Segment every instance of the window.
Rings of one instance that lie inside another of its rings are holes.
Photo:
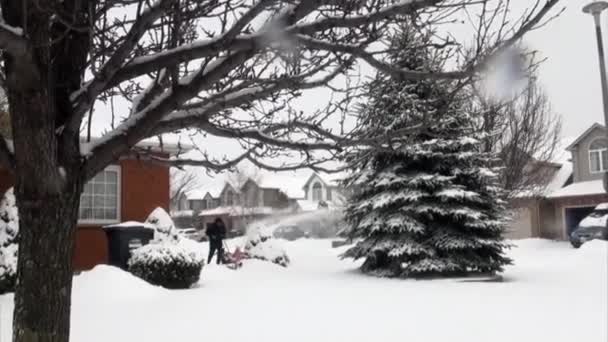
[[[321,183],[317,182],[313,185],[312,190],[312,200],[315,201],[322,201],[323,199],[323,189]]]
[[[226,204],[227,206],[231,206],[235,204],[234,201],[234,193],[232,191],[228,190],[226,193]]]
[[[79,215],[79,220],[84,223],[115,223],[120,221],[120,168],[117,166],[110,166],[96,176],[85,184],[83,192],[81,195]]]
[[[589,148],[589,152],[590,168],[591,173],[599,173],[603,172],[608,171],[608,141],[605,139],[595,139],[591,144]]]

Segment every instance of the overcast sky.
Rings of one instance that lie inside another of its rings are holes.
[[[581,9],[588,0],[561,0],[560,8],[566,6],[566,10],[562,15],[545,26],[525,36],[525,45],[538,51],[548,60],[540,66],[540,79],[548,94],[554,111],[563,118],[563,137],[568,138],[579,134],[595,122],[603,123],[601,92],[595,31],[592,17],[583,13]],[[213,156],[229,155],[234,156],[240,152],[239,146],[232,141],[216,138],[197,139],[198,145]],[[293,105],[303,111],[310,111],[329,100],[329,91],[325,89],[316,89],[308,92]],[[533,1],[525,0],[512,1],[516,11],[530,6]],[[602,19],[602,27],[608,36],[608,10]],[[102,126],[107,128],[107,114],[95,119],[103,122]],[[125,100],[119,107],[125,110],[130,106]],[[98,135],[103,130],[96,130]]]
[[[581,7],[589,1],[573,0],[562,0],[567,7],[565,12],[558,18],[544,27],[527,35],[526,42],[549,59],[540,68],[540,78],[546,89],[555,112],[563,117],[563,136],[568,137],[579,134],[595,122],[603,123],[601,88],[596,40],[593,20],[591,16],[583,13]],[[602,18],[602,29],[608,35],[608,11]]]

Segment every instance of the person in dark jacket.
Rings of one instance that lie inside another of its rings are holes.
[[[213,257],[217,250],[217,264],[223,263],[223,240],[226,235],[226,228],[221,218],[216,218],[216,220],[207,227],[206,233],[209,239],[209,249],[208,264],[210,264]]]

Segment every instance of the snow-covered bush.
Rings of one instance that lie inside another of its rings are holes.
[[[267,261],[286,267],[289,265],[290,261],[286,253],[278,241],[274,239],[270,233],[264,231],[260,225],[253,225],[248,228],[246,243],[244,248],[247,255],[251,258]]]
[[[204,263],[200,256],[191,250],[177,244],[162,242],[141,247],[134,251],[128,263],[129,271],[133,274],[141,278],[154,285],[158,285],[170,289],[186,289],[198,282]]]
[[[154,238],[155,242],[176,242],[180,240],[179,234],[175,226],[173,221],[168,213],[162,208],[158,207],[149,215],[145,223],[149,224],[153,226],[155,231]]]
[[[0,203],[0,294],[14,291],[16,280],[18,243],[17,242],[19,227],[19,220],[15,197],[12,188],[5,193],[4,197]]]

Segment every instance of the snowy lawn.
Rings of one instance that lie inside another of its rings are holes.
[[[260,261],[248,261],[240,271],[233,271],[215,264],[204,267],[199,287],[191,290],[171,291],[153,287],[125,273],[103,265],[74,279],[72,341],[83,342],[136,341],[152,342],[253,341],[279,342],[320,341],[429,341],[506,342],[525,341],[570,342],[574,341],[607,342],[608,302],[608,243],[596,241],[575,250],[566,243],[537,240],[518,241],[519,247],[510,251],[517,265],[507,268],[505,283],[460,283],[452,281],[406,281],[370,278],[357,273],[355,264],[335,258],[339,250],[330,248],[330,241],[301,240],[284,244],[293,264],[287,269]],[[12,296],[2,296],[0,300],[0,341],[9,342],[12,305]]]

